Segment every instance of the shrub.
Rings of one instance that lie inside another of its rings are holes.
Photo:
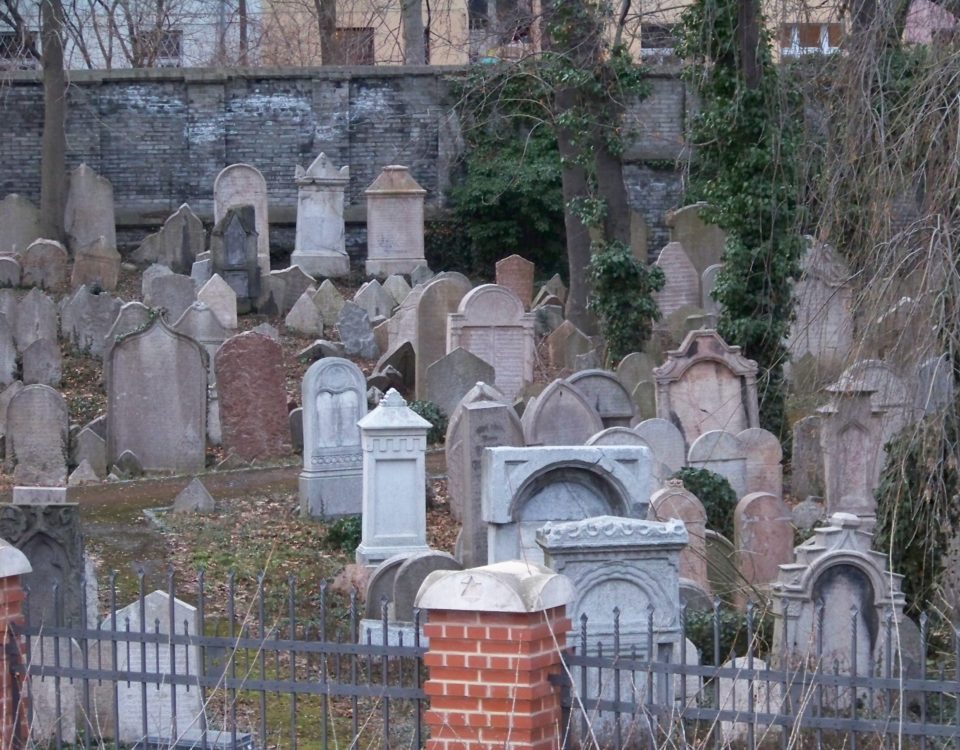
[[[706,469],[686,467],[673,474],[673,478],[682,480],[685,488],[695,495],[703,504],[707,518],[707,527],[732,540],[734,533],[734,524],[733,515],[737,500],[736,494],[729,482],[723,477]]]
[[[448,418],[438,406],[433,402],[422,400],[417,400],[409,403],[409,408],[423,418],[430,422],[432,426],[427,435],[427,442],[431,445],[436,445],[444,442],[448,422]]]
[[[362,540],[362,515],[352,515],[337,519],[328,526],[326,534],[326,543],[329,548],[349,553],[354,552]]]
[[[721,663],[734,657],[747,655],[747,612],[722,606],[716,611],[699,611],[687,612],[685,618],[685,635],[700,651],[702,665],[715,665],[714,643],[715,639],[715,621],[719,621],[719,654]],[[754,657],[763,658],[769,653],[773,630],[773,615],[768,609],[755,609],[753,616]]]

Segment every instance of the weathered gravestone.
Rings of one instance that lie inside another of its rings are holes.
[[[461,300],[472,290],[469,281],[461,278],[436,278],[426,285],[418,297],[412,293],[405,302],[410,302],[412,297],[416,308],[411,321],[412,327],[412,335],[408,337],[412,344],[416,353],[416,389],[417,397],[422,399],[427,397],[425,392],[427,368],[446,354],[447,316],[457,310]],[[391,336],[391,346],[397,344]]]
[[[538,397],[526,406],[522,418],[525,443],[529,446],[582,445],[593,435],[602,430],[604,426],[599,414],[578,390],[563,381],[557,380],[548,385]]]
[[[162,738],[163,743],[172,742],[190,727],[196,726],[204,709],[197,685],[177,684],[172,686],[168,678],[173,674],[182,679],[196,673],[201,662],[199,646],[175,644],[162,640],[148,649],[149,655],[137,648],[132,649],[118,648],[115,667],[118,672],[137,676],[116,683],[119,718],[118,740],[128,744],[143,743],[147,737]],[[166,592],[157,590],[121,609],[101,623],[101,629],[108,632],[113,631],[167,635],[194,636],[198,634],[198,616],[196,608],[178,599],[172,601]]]
[[[238,327],[237,312],[237,294],[223,279],[219,274],[213,274],[199,289],[197,293],[197,300],[208,306],[214,312],[223,327],[230,330],[234,330]]]
[[[190,337],[202,345],[207,354],[208,369],[207,420],[207,429],[208,437],[213,444],[219,445],[222,440],[219,411],[219,400],[214,369],[215,356],[221,345],[229,338],[230,334],[222,325],[212,310],[201,302],[195,302],[188,308],[173,326],[173,330]]]
[[[367,240],[368,251],[365,269],[367,274],[381,277],[396,273],[409,273],[424,261],[424,199],[426,192],[414,179],[406,166],[391,165],[383,168],[382,172],[365,191],[367,203]]]
[[[84,427],[77,435],[75,442],[74,457],[74,463],[78,465],[86,461],[98,478],[103,478],[107,475],[106,450],[106,440],[90,427]]]
[[[203,513],[211,513],[215,511],[215,501],[201,480],[196,477],[174,498],[172,505],[172,511],[176,514]]]
[[[344,195],[350,179],[349,165],[338,168],[330,162],[324,153],[320,153],[306,170],[297,165],[294,178],[298,188],[298,200],[294,251],[291,257],[291,264],[298,266],[311,276],[337,277],[348,275],[350,264],[345,245],[344,208]]]
[[[38,289],[34,288],[25,296],[21,300],[16,309],[16,318],[14,326],[14,335],[18,350],[22,352],[35,341],[41,339],[56,340],[58,328],[56,304],[49,297]]]
[[[62,287],[67,283],[69,258],[66,248],[61,244],[53,240],[39,239],[29,245],[22,253],[20,262],[21,266],[21,282],[23,286],[34,286],[48,290],[54,290]]]
[[[61,305],[61,334],[76,350],[100,357],[104,355],[106,338],[123,305],[123,301],[105,292],[100,292],[83,285]]]
[[[495,266],[496,278],[496,284],[508,289],[516,295],[526,309],[530,309],[533,297],[533,286],[535,270],[535,264],[518,255],[512,255],[498,261]]]
[[[159,263],[166,265],[177,274],[190,274],[198,255],[205,251],[206,236],[202,221],[193,212],[185,202],[172,215],[168,217],[159,231],[146,237],[132,256],[132,260],[140,264]]]
[[[15,381],[17,374],[17,353],[12,328],[5,315],[0,314],[0,385],[6,386]]]
[[[588,353],[594,349],[593,345],[589,338],[583,333],[570,321],[566,320],[546,337],[545,343],[548,362],[554,367],[573,371],[577,369],[576,360],[577,356]]]
[[[666,485],[651,496],[650,501],[652,518],[659,521],[669,521],[676,518],[683,522],[688,535],[688,546],[680,553],[679,576],[693,582],[705,592],[710,592],[710,585],[707,573],[706,546],[706,532],[707,516],[703,505],[699,499],[685,488],[681,480],[667,480]]]
[[[688,333],[678,350],[668,351],[666,363],[654,370],[657,387],[657,416],[675,424],[680,430],[688,447],[701,435],[713,429],[736,433],[748,428],[760,426],[756,384],[757,364],[740,355],[740,348],[727,345],[714,330],[696,330]]]
[[[396,302],[392,295],[383,288],[378,280],[374,279],[363,284],[354,297],[353,301],[365,309],[371,320],[382,317],[389,317],[396,306]]]
[[[70,173],[64,215],[64,228],[70,249],[75,255],[82,248],[96,241],[99,237],[103,237],[107,248],[116,252],[117,245],[112,186],[109,180],[98,175],[86,164],[81,164]]]
[[[764,593],[778,578],[780,566],[793,562],[793,519],[790,509],[779,496],[764,492],[753,492],[740,499],[734,511],[735,537],[734,541],[739,557],[739,569],[745,583]],[[744,591],[740,596],[745,606],[748,596],[754,596],[753,591]]]
[[[308,289],[298,298],[285,318],[284,323],[288,331],[305,336],[323,336],[324,322],[319,311],[313,303],[312,295]]]
[[[585,369],[570,376],[564,381],[579,391],[600,416],[605,427],[630,427],[634,414],[634,409],[630,393],[626,390],[613,373],[598,369]]]
[[[320,313],[325,324],[332,325],[337,319],[345,301],[337,288],[329,279],[325,279],[321,284],[313,296],[313,301]]]
[[[317,291],[314,285],[314,280],[299,267],[294,265],[285,269],[272,271],[262,280],[269,283],[269,287],[265,285],[261,292],[261,299],[263,299],[265,290],[269,289],[273,294],[275,302],[278,306],[278,314],[284,314],[290,310],[297,301],[307,291],[311,296]]]
[[[524,305],[520,298],[507,288],[488,284],[473,289],[461,299],[457,312],[449,314],[447,322],[447,352],[462,347],[494,367],[496,387],[510,400],[514,399],[528,382],[532,382],[535,356],[534,315],[524,312]]]
[[[367,414],[366,385],[362,371],[349,360],[335,357],[326,357],[312,364],[305,374],[302,384],[303,424],[303,469],[299,478],[300,509],[302,514],[328,519],[360,513],[362,504],[363,460],[358,422]]]
[[[351,301],[342,306],[336,321],[338,332],[347,354],[361,357],[365,359],[373,359],[379,355],[379,350],[375,341],[369,318],[365,310]]]
[[[150,309],[137,300],[123,304],[104,338],[103,347],[103,381],[106,385],[109,381],[109,373],[111,358],[110,353],[117,342],[124,337],[136,331],[145,329],[153,322],[155,315]]]
[[[706,223],[700,215],[707,204],[700,202],[668,212],[665,219],[670,231],[670,239],[682,245],[698,273],[702,273],[710,266],[719,263],[723,253],[726,240],[726,234],[716,225]]]
[[[79,246],[75,251],[75,258],[71,278],[71,286],[75,288],[82,285],[97,286],[108,291],[114,291],[118,284],[121,259],[119,252],[108,244],[105,238],[101,236],[87,244]]]
[[[7,410],[6,449],[8,470],[12,466],[14,482],[19,485],[34,486],[42,485],[65,486],[67,476],[68,424],[68,411],[63,396],[50,386],[36,384],[24,387],[10,400]]]
[[[722,307],[720,303],[714,298],[713,293],[716,286],[718,275],[723,268],[723,264],[717,263],[706,268],[701,275],[701,306],[706,313],[717,315],[721,312]]]
[[[214,222],[219,225],[231,209],[253,206],[253,222],[249,224],[248,229],[256,231],[257,264],[262,275],[270,273],[270,251],[267,186],[263,175],[255,167],[245,164],[233,164],[222,170],[214,180]],[[238,297],[245,296],[238,289]],[[232,287],[231,279],[225,277]]]
[[[528,448],[496,447],[485,449],[482,460],[482,515],[488,526],[488,559],[491,563],[519,559],[538,564],[543,562],[542,552],[535,542],[536,531],[548,521],[570,521],[606,515],[646,519],[653,484],[652,457],[648,449],[638,446],[618,446],[598,447],[569,446]]]
[[[0,392],[0,430],[5,437],[8,433],[7,426],[7,416],[8,406],[13,397],[23,389],[22,381],[15,380]],[[10,456],[9,447],[7,447],[7,455]]]
[[[387,277],[382,286],[385,291],[393,297],[394,301],[397,306],[402,303],[411,290],[410,286],[402,276],[398,274],[394,274]]]
[[[15,193],[11,193],[5,196],[0,202],[0,253],[21,252],[35,240],[41,237],[43,230],[39,211],[28,198]]]
[[[211,257],[213,269],[236,293],[237,309],[240,314],[249,312],[261,293],[261,275],[266,276],[268,272],[261,274],[257,253],[258,234],[255,228],[254,209],[250,206],[240,206],[228,210],[215,226],[211,235]]]
[[[700,275],[688,256],[683,245],[677,242],[670,242],[662,250],[655,265],[663,271],[665,282],[662,290],[655,293],[654,297],[664,319],[685,306],[699,305],[701,300],[700,287]]]
[[[177,274],[170,274],[154,278],[150,283],[146,290],[144,302],[149,307],[161,310],[163,316],[172,326],[183,314],[196,300],[197,291],[192,279],[188,276]]]
[[[248,461],[278,457],[289,453],[291,446],[286,393],[282,363],[283,355],[279,344],[260,334],[249,332],[231,337],[221,346],[215,358],[216,381],[220,399],[220,415],[224,450]]]
[[[824,463],[820,440],[821,426],[821,416],[811,415],[803,418],[794,423],[792,435],[791,484],[791,495],[798,500],[802,500],[809,496],[823,497],[825,493],[824,486]]]
[[[739,499],[748,494],[747,473],[747,460],[745,448],[737,435],[721,430],[713,430],[698,437],[690,447],[688,454],[688,464],[692,467],[704,469],[711,471],[727,479]]]
[[[429,366],[426,371],[424,384],[421,389],[421,397],[437,405],[444,414],[451,414],[463,397],[476,383],[493,381],[495,374],[494,368],[487,362],[462,348],[458,347]]]
[[[146,471],[199,471],[205,466],[207,370],[206,355],[201,345],[189,337],[175,332],[158,317],[146,328],[130,333],[115,343],[110,353],[107,387],[107,432],[108,462],[113,463],[126,451],[134,453]]]
[[[450,554],[442,551],[431,550],[427,552],[416,553],[405,558],[398,568],[393,581],[392,618],[401,622],[412,622],[416,596],[424,581],[431,572],[440,571],[462,570],[464,566]]]
[[[0,256],[0,287],[17,287],[21,286],[22,269],[20,264],[17,259],[11,256]]]
[[[22,352],[22,379],[25,385],[42,384],[56,388],[60,386],[62,375],[62,359],[59,344],[54,340],[38,339]]]
[[[747,494],[762,492],[771,494],[778,498],[783,498],[783,468],[782,464],[783,454],[779,440],[770,432],[761,428],[749,428],[738,433],[737,437],[741,444],[746,460],[746,490]]]

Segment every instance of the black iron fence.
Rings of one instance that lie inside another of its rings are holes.
[[[29,676],[24,688],[32,743],[60,748],[66,745],[224,748],[371,747],[422,747],[423,672],[418,620],[405,630],[388,625],[385,607],[379,621],[364,621],[355,590],[351,595],[334,594],[325,583],[313,592],[299,592],[294,577],[272,588],[262,579],[241,587],[232,575],[223,585],[210,587],[202,574],[184,590],[177,589],[172,575],[167,577],[165,590],[146,593],[142,574],[137,599],[129,607],[118,608],[116,579],[112,577],[97,619],[91,614],[80,623],[63,615],[70,607],[62,590],[44,598],[48,612],[31,611],[31,595],[26,594],[25,651],[12,668]],[[77,610],[94,613],[84,589]]]

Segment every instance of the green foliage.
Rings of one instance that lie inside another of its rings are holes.
[[[589,309],[597,315],[607,344],[607,361],[618,361],[632,351],[640,351],[650,335],[653,323],[661,317],[652,294],[662,289],[665,281],[663,271],[658,267],[645,265],[637,260],[629,247],[619,242],[612,242],[605,245],[593,255],[588,270],[592,293],[588,303]]]
[[[432,445],[440,444],[444,442],[448,421],[448,417],[443,412],[435,403],[424,400],[415,400],[408,404],[409,408],[423,418],[430,422],[432,426],[427,435],[427,442]]]
[[[906,599],[908,613],[916,615],[942,605],[937,596],[937,585],[944,571],[945,557],[950,541],[960,527],[960,506],[957,501],[960,490],[960,475],[957,462],[958,414],[954,408],[945,412],[926,416],[919,425],[909,425],[887,445],[887,460],[876,491],[877,517],[874,546],[889,557],[892,570],[905,576],[902,586]]]
[[[792,318],[791,279],[798,275],[802,241],[799,224],[798,152],[800,139],[797,95],[788,87],[782,86],[771,57],[765,21],[759,16],[760,39],[756,49],[759,78],[754,83],[745,80],[743,53],[740,47],[737,0],[696,0],[684,13],[680,53],[689,64],[684,73],[700,94],[701,111],[692,123],[691,136],[698,156],[687,200],[705,200],[709,205],[702,218],[722,228],[729,235],[713,297],[724,307],[717,328],[728,343],[739,345],[759,366],[758,388],[763,426],[783,439],[786,433],[782,364],[786,354],[783,344]]]
[[[340,518],[331,523],[327,528],[326,537],[326,545],[332,549],[350,553],[356,550],[362,540],[362,515],[352,515]]]
[[[748,643],[747,612],[722,606],[716,612],[703,610],[687,612],[685,616],[685,634],[694,644],[700,652],[702,665],[716,665],[715,653],[716,625],[719,624],[719,655],[721,663],[738,656],[746,656]],[[772,641],[774,619],[769,610],[755,610],[753,614],[752,634],[753,638],[753,653],[756,658],[765,658],[769,652]]]
[[[685,488],[697,497],[703,505],[707,516],[707,527],[732,540],[734,535],[734,510],[737,503],[737,495],[725,477],[705,469],[686,467],[674,473],[672,478],[682,480]]]

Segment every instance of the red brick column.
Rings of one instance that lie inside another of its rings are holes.
[[[10,671],[16,666],[25,666],[25,638],[10,626],[22,626],[24,622],[23,604],[25,596],[22,586],[21,577],[32,570],[27,558],[18,550],[0,539],[0,744],[1,750],[13,750],[26,746],[29,732],[26,707],[27,701],[24,674],[14,674]]]
[[[544,567],[518,562],[509,562],[463,571],[438,571],[427,578],[418,595],[418,606],[427,611],[428,621],[424,629],[430,643],[425,659],[430,674],[425,689],[432,705],[425,718],[432,733],[426,750],[557,750],[562,736],[560,690],[549,679],[561,671],[561,655],[571,623],[566,616],[566,605],[574,598],[570,581]]]

